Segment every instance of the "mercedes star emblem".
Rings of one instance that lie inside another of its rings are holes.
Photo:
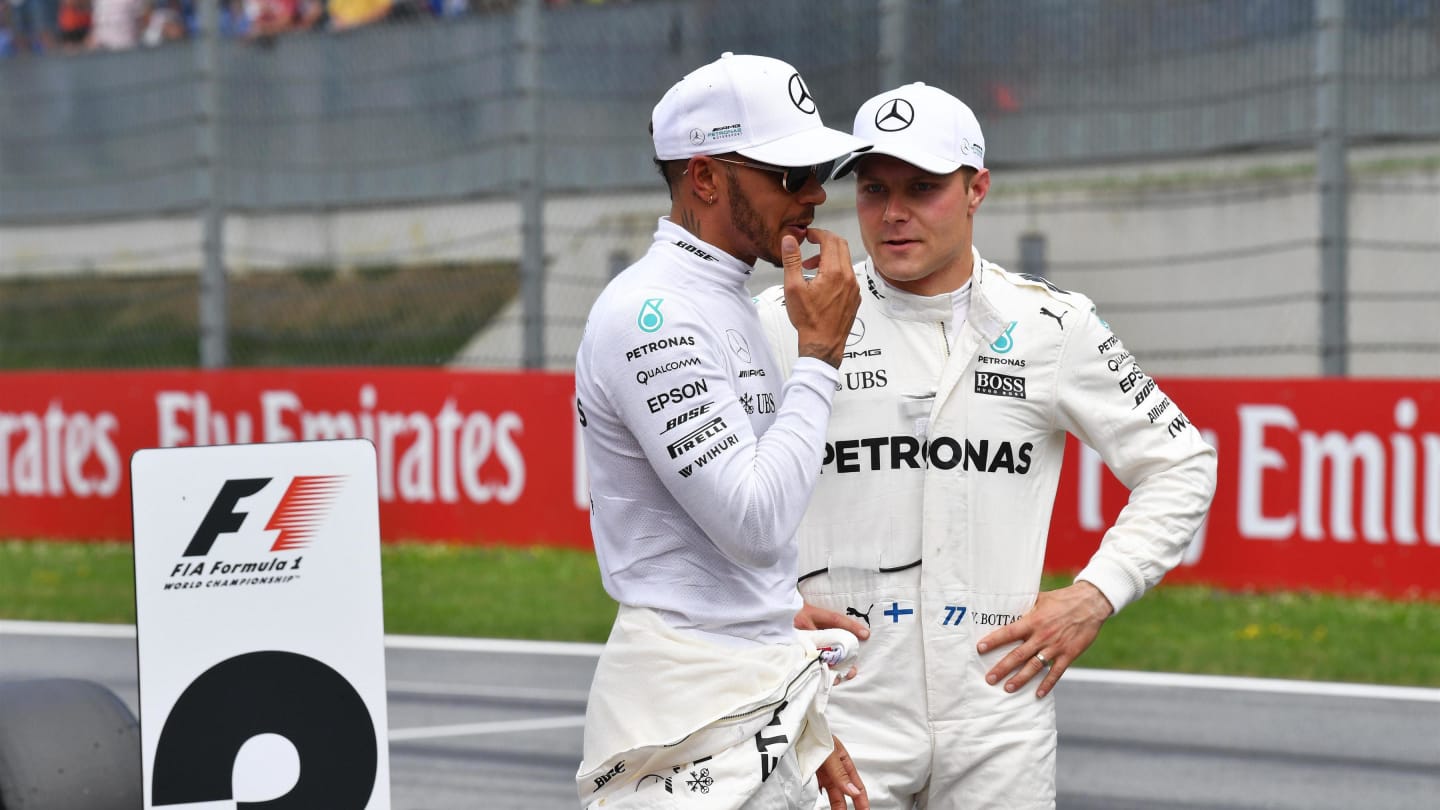
[[[860,318],[856,317],[853,321],[846,343],[846,347],[852,347],[860,342],[863,338],[865,334],[865,326],[863,322]]]
[[[798,72],[789,77],[789,95],[794,106],[802,112],[808,114],[816,113],[816,105],[801,77]]]
[[[902,130],[911,125],[915,115],[913,107],[909,102],[901,98],[897,98],[884,105],[876,112],[875,124],[880,131],[891,132]]]
[[[734,352],[743,362],[750,363],[752,359],[748,343],[743,336],[733,329],[727,329],[727,334],[731,348]]]

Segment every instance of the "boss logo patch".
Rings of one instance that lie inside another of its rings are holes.
[[[1022,399],[1026,399],[1026,381],[1024,377],[1016,376],[978,370],[975,374],[975,385],[974,389],[976,393]]]

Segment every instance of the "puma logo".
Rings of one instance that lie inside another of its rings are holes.
[[[1067,311],[1058,315],[1050,311],[1045,307],[1040,307],[1040,313],[1056,320],[1063,332],[1063,317],[1069,312]]]
[[[846,616],[853,616],[861,618],[865,621],[868,628],[871,624],[869,615],[873,610],[874,605],[873,603],[868,607],[866,612],[862,613],[854,608],[847,606],[846,611]]]

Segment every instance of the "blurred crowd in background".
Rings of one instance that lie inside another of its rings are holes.
[[[970,16],[982,17],[995,11],[1039,25],[1027,38],[1041,43],[1058,29],[1069,33],[1062,39],[1090,41],[1103,47],[1123,47],[1113,38],[1156,27],[1148,23],[1161,20],[1157,33],[1182,40],[1168,45],[1211,47],[1237,37],[1268,36],[1311,28],[1315,4],[1283,0],[1251,0],[1238,6],[1244,11],[1236,18],[1234,3],[1215,2],[1207,16],[1207,2],[1172,4],[1113,0],[1076,5],[1064,0],[1029,0],[1024,7],[1040,17],[1020,15],[1005,4],[975,3]],[[0,0],[0,59],[47,54],[63,54],[157,46],[199,35],[199,0]],[[407,23],[513,10],[518,0],[219,0],[219,31],[222,37],[268,41],[286,33],[339,31],[383,23]],[[1371,29],[1420,24],[1433,26],[1440,11],[1440,0],[1347,0],[1347,13],[1354,28]],[[1177,30],[1168,26],[1176,11],[1199,13],[1210,24]],[[644,0],[541,0],[544,7],[628,4]],[[1114,18],[1093,13],[1111,6],[1122,7],[1127,26],[1114,27]],[[1215,14],[1228,20],[1217,28]]]
[[[0,58],[153,47],[199,34],[199,0],[0,0]],[[516,0],[219,0],[219,28],[221,37],[263,39],[294,32],[346,30],[374,24],[441,19],[470,14],[509,10]],[[590,5],[624,2],[631,0],[544,0],[545,6]]]

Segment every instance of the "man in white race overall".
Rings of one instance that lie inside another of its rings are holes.
[[[1092,643],[1106,618],[1140,596],[1176,564],[1208,509],[1215,482],[1215,453],[1125,349],[1085,296],[1007,271],[983,259],[972,245],[973,219],[990,186],[981,128],[967,105],[942,90],[916,83],[875,96],[859,108],[852,131],[875,146],[840,165],[836,176],[855,171],[857,215],[868,258],[853,268],[863,292],[833,404],[822,474],[801,529],[801,627],[847,627],[863,637],[856,675],[832,693],[827,715],[865,777],[872,808],[1020,809],[1055,807],[1055,710],[1047,696],[1067,667]],[[1039,593],[1049,525],[1067,431],[1095,449],[1131,492],[1128,504],[1073,585]],[[773,287],[757,299],[763,323],[784,371],[794,356],[795,335],[786,318],[789,291]]]
[[[674,84],[654,109],[651,122],[656,158],[672,195],[671,216],[661,219],[649,252],[605,287],[589,314],[576,363],[577,405],[590,484],[592,533],[604,587],[621,606],[591,686],[577,790],[585,808],[785,809],[814,804],[817,779],[833,807],[867,808],[863,784],[825,722],[823,707],[833,676],[820,648],[837,644],[853,650],[858,642],[844,630],[811,636],[796,631],[797,528],[819,473],[826,426],[845,342],[860,296],[845,239],[810,226],[835,160],[865,146],[859,138],[823,126],[810,91],[794,67],[769,57],[726,54]],[[793,332],[787,374],[779,373],[745,285],[758,258],[783,266]],[[819,255],[802,261],[800,242],[819,244]]]

